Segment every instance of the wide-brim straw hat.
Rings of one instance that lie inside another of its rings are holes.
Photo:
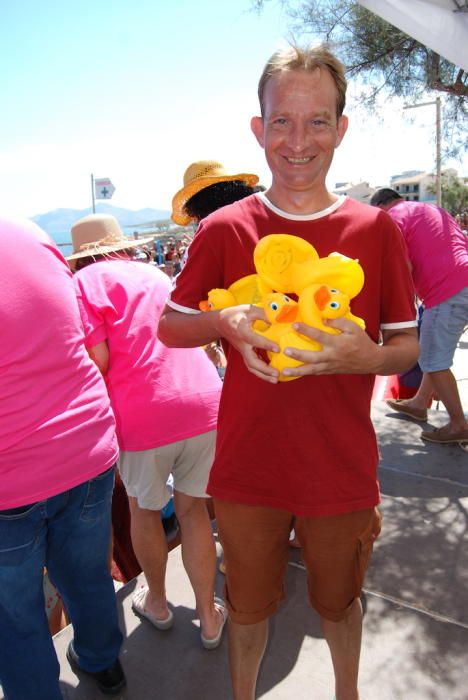
[[[80,219],[72,226],[71,231],[73,254],[66,257],[67,261],[74,261],[79,258],[103,255],[134,247],[140,246],[151,241],[152,238],[137,239],[125,237],[116,218],[107,214],[91,214]],[[75,266],[72,262],[71,267]]]
[[[172,220],[179,225],[187,225],[192,219],[184,210],[185,205],[188,200],[203,189],[218,182],[239,180],[244,182],[248,185],[253,187],[258,183],[259,179],[257,175],[247,173],[229,174],[221,163],[211,160],[202,160],[191,164],[185,171],[183,180],[185,185],[174,196],[172,202]]]

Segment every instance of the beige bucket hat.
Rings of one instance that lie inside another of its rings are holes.
[[[183,188],[174,195],[172,202],[172,220],[179,225],[187,225],[191,220],[184,210],[186,202],[193,196],[203,189],[218,182],[240,180],[253,187],[258,183],[259,179],[257,175],[245,173],[235,174],[229,174],[220,162],[212,160],[203,160],[192,163],[185,171],[183,180],[184,184]]]
[[[101,255],[143,245],[150,242],[152,238],[137,239],[125,237],[116,218],[107,214],[91,214],[80,219],[73,224],[71,231],[73,254],[67,257],[68,262],[80,258]],[[73,261],[70,267],[74,267]]]

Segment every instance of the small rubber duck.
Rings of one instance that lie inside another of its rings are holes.
[[[303,322],[315,328],[331,334],[337,334],[342,331],[324,324],[324,319],[346,318],[354,322],[363,330],[365,330],[365,323],[363,319],[352,314],[350,307],[350,299],[349,295],[327,285],[323,285],[315,284],[305,288],[299,297],[299,307],[300,317]]]
[[[208,292],[208,298],[199,302],[199,309],[204,312],[219,309],[221,309],[236,305],[236,300],[230,289],[214,288]]]
[[[266,330],[261,330],[254,324],[254,330],[261,335],[276,343],[280,349],[278,353],[270,351],[266,352],[270,361],[270,365],[280,372],[279,381],[289,381],[300,377],[283,376],[283,370],[287,367],[298,367],[303,363],[285,355],[283,350],[287,347],[294,347],[299,349],[316,350],[321,348],[320,344],[299,334],[293,329],[292,324],[299,319],[299,307],[298,303],[282,293],[270,293],[264,299],[263,306],[269,325]]]
[[[220,288],[216,288],[209,291],[207,299],[199,302],[199,308],[203,311],[207,311],[226,308],[235,305],[244,304],[261,305],[264,295],[272,291],[260,278],[258,274],[252,274],[243,277],[233,283],[226,289]]]

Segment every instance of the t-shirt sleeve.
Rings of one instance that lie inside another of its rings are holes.
[[[207,298],[208,293],[211,289],[224,287],[224,282],[221,263],[222,253],[220,246],[222,239],[222,232],[211,230],[220,226],[215,224],[206,224],[202,222],[195,236],[188,249],[186,263],[182,270],[174,280],[172,289],[167,303],[172,309],[186,313],[199,313],[199,302]]]
[[[389,216],[382,212],[382,219],[381,224],[385,227],[383,255],[383,267],[381,294],[381,329],[387,329],[417,326],[416,315],[415,293],[409,265],[409,260],[406,245],[401,232]]]
[[[91,348],[107,339],[107,334],[106,327],[103,316],[98,306],[94,305],[90,300],[85,286],[78,273],[74,277],[74,281],[80,314],[84,331],[86,348]]]

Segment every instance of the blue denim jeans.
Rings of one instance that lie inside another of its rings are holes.
[[[419,362],[421,369],[425,372],[434,372],[446,370],[451,368],[456,348],[461,336],[468,325],[468,286],[461,291],[437,305],[424,310],[420,333],[420,355]]]
[[[0,680],[7,700],[62,700],[59,684],[59,666],[48,628],[43,589],[43,567],[47,567],[51,579],[61,594],[74,629],[74,646],[80,667],[88,671],[100,671],[112,665],[119,653],[122,642],[122,635],[119,628],[114,587],[108,566],[111,531],[111,503],[114,480],[114,467],[99,476],[63,493],[40,502],[0,512]]]

